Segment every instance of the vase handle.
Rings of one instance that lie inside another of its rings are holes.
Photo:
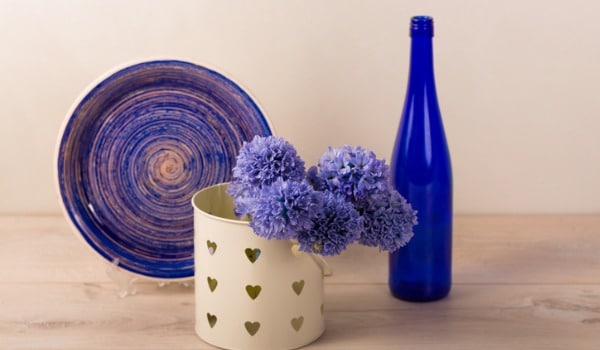
[[[327,262],[322,255],[320,255],[311,253],[309,254],[321,269],[322,272],[324,277],[328,277],[332,276],[333,273],[331,267]]]
[[[295,242],[292,242],[291,250],[294,255],[298,256],[302,254],[306,254],[310,256],[320,269],[324,277],[328,277],[333,274],[332,270],[330,266],[324,258],[320,255],[312,253],[306,253],[299,250],[299,243]]]

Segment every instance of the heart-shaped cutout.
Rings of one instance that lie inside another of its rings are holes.
[[[304,253],[299,250],[300,245],[297,243],[296,243],[291,246],[291,250],[294,256],[297,257],[301,256]]]
[[[299,331],[302,326],[304,320],[303,316],[298,316],[300,317],[294,318],[291,320],[291,324],[295,331]]]
[[[214,327],[217,321],[217,317],[216,316],[209,313],[207,313],[207,317],[209,325],[212,329]]]
[[[254,285],[256,286],[248,285],[245,288],[247,293],[252,300],[255,300],[259,295],[262,289],[260,285]]]
[[[305,283],[305,281],[304,280],[300,280],[292,283],[292,288],[297,295],[300,295],[304,287]]]
[[[255,263],[260,256],[261,252],[261,250],[257,248],[254,249],[248,248],[245,249],[245,254],[248,259],[251,263]]]
[[[245,323],[245,327],[248,332],[251,336],[254,336],[258,331],[260,327],[260,323],[258,322],[252,322],[248,321],[246,322]]]
[[[217,249],[217,243],[209,240],[207,240],[207,245],[208,251],[211,256],[215,253]]]
[[[210,291],[213,293],[216,288],[218,284],[218,282],[217,280],[210,277],[207,277],[207,280]]]

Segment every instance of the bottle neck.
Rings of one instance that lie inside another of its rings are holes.
[[[427,84],[434,84],[433,48],[432,37],[423,35],[415,36],[413,34],[411,44],[411,56],[410,61],[409,84],[419,84],[419,82]]]

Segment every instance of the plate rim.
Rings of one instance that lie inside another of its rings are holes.
[[[110,261],[87,241],[84,235],[75,223],[66,205],[60,184],[59,166],[60,150],[65,131],[75,111],[86,97],[100,84],[115,74],[123,70],[137,65],[158,62],[176,62],[188,64],[203,68],[218,74],[238,86],[249,98],[260,112],[272,135],[276,134],[272,123],[264,107],[247,86],[242,83],[235,76],[215,65],[188,58],[175,56],[152,56],[148,57],[129,60],[115,65],[110,68],[105,70],[83,88],[75,99],[71,104],[66,114],[61,123],[54,147],[53,168],[53,177],[56,197],[63,217],[68,224],[70,231],[99,259],[109,267],[116,265]],[[144,274],[131,270],[124,266],[117,264],[118,270],[128,274],[148,280],[152,280],[160,282],[169,281],[167,282],[189,281],[194,279],[194,273],[188,276],[170,278],[153,276]]]

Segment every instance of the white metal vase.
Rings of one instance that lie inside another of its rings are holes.
[[[207,343],[226,349],[292,349],[306,345],[317,339],[324,332],[323,299],[323,270],[310,255],[294,251],[292,241],[268,240],[256,235],[246,222],[236,219],[232,198],[226,193],[227,183],[204,188],[191,199],[194,209],[195,283],[195,331]]]

